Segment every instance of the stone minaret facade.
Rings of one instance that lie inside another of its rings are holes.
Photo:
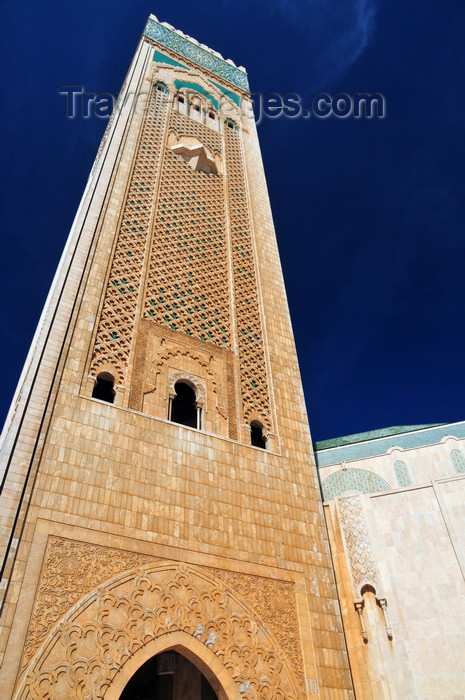
[[[134,683],[152,688],[148,697],[166,700],[352,698],[352,687],[297,361],[255,126],[248,107],[248,83],[245,71],[193,39],[150,16],[101,145],[37,331],[5,428],[2,446],[2,587],[0,698],[114,699],[135,697]]]

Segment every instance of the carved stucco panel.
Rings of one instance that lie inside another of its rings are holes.
[[[251,605],[278,640],[292,665],[297,680],[303,689],[305,683],[298,618],[296,612],[295,585],[291,582],[282,581],[217,569],[212,569],[213,575],[235,590],[239,595]]]
[[[23,665],[29,662],[48,633],[57,622],[76,602],[103,582],[124,571],[155,561],[152,557],[122,550],[98,546],[57,537],[50,537],[48,543],[43,565],[40,582],[33,608],[23,656]]]
[[[51,538],[31,622],[31,630],[25,652],[28,662],[34,649],[40,646],[23,674],[15,695],[16,699],[62,700],[72,698],[91,700],[104,697],[115,675],[132,655],[160,635],[179,630],[202,642],[215,653],[232,676],[244,700],[258,700],[265,697],[288,700],[305,697],[297,669],[296,648],[289,647],[287,636],[298,634],[292,584],[274,580],[194,567],[83,543]],[[129,562],[137,560],[138,568],[107,578]],[[54,599],[54,590],[59,594],[56,606],[50,604]],[[276,621],[266,609],[274,606]],[[49,608],[50,618],[45,612]]]
[[[343,535],[356,597],[360,596],[360,590],[364,584],[370,584],[377,589],[377,573],[363,511],[361,498],[359,493],[338,499],[337,506]]]

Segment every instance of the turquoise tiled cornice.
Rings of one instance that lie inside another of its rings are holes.
[[[171,49],[180,55],[191,60],[201,67],[207,69],[212,73],[246,91],[249,91],[248,79],[246,73],[180,35],[157,22],[153,19],[149,18],[145,27],[144,32],[146,36]]]
[[[445,424],[428,427],[410,426],[404,426],[404,432],[397,432],[400,428],[394,428],[379,431],[380,435],[376,436],[376,431],[355,436],[350,436],[332,441],[323,441],[314,445],[316,462],[319,467],[327,466],[385,454],[390,447],[399,447],[405,450],[437,444],[446,436],[453,436],[459,438],[465,438],[465,421],[456,423]],[[344,443],[350,439],[351,444]],[[355,441],[355,437],[359,437],[359,441]],[[389,434],[383,436],[384,431]]]

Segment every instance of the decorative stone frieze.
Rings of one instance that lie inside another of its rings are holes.
[[[16,700],[76,697],[87,700],[104,697],[114,677],[132,656],[152,640],[176,631],[181,631],[201,642],[214,653],[230,673],[245,700],[260,700],[266,697],[293,700],[305,698],[293,583],[165,561],[134,553],[52,537],[48,545],[24,654],[24,669],[15,696]]]

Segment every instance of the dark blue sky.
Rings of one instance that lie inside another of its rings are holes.
[[[3,109],[1,114],[3,219],[1,271],[4,292],[0,312],[0,329],[4,371],[0,391],[1,418],[6,413],[41,310],[106,123],[102,120],[67,120],[57,85],[80,84],[95,92],[119,90],[149,12],[247,67],[252,91],[297,92],[308,105],[315,92],[381,92],[387,100],[385,120],[291,119],[263,120],[259,132],[314,440],[392,425],[452,421],[465,419],[464,311],[465,237],[464,165],[465,161],[465,7],[462,0],[419,1],[407,0],[270,0],[261,3],[242,0],[125,2],[41,3],[4,1],[1,6],[3,41]]]

